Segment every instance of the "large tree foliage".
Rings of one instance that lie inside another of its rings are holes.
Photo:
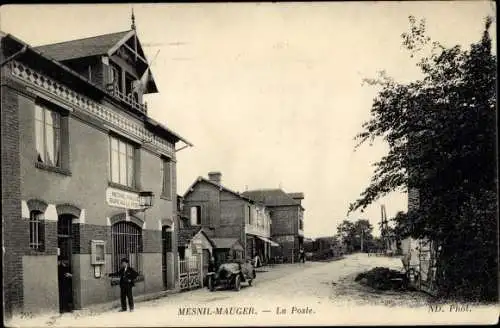
[[[368,220],[360,219],[354,222],[345,220],[337,226],[337,233],[340,238],[349,251],[356,251],[361,250],[361,239],[363,239],[363,247],[365,251],[368,247],[373,239],[372,233],[373,227]]]
[[[421,56],[417,64],[421,71],[422,78],[409,83],[399,83],[382,73],[378,79],[366,80],[369,84],[380,87],[380,92],[373,102],[370,120],[363,124],[364,131],[357,135],[358,145],[380,138],[389,144],[388,154],[375,164],[375,171],[370,184],[361,194],[360,198],[350,205],[349,211],[362,210],[379,198],[393,191],[405,191],[412,187],[419,191],[420,203],[417,210],[408,214],[406,227],[412,236],[428,238],[439,244],[437,283],[442,294],[462,296],[471,299],[497,299],[497,219],[496,112],[496,56],[492,54],[489,30],[492,20],[487,18],[482,38],[465,50],[458,46],[447,48],[425,35],[425,23],[410,16],[410,31],[402,34],[404,45],[412,57]],[[431,54],[422,54],[429,48]]]

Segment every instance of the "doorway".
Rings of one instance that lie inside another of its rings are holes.
[[[61,313],[73,311],[74,306],[73,302],[72,269],[71,261],[72,259],[72,222],[73,216],[69,215],[60,215],[58,218],[57,228],[58,254],[58,278],[59,300],[59,307]]]

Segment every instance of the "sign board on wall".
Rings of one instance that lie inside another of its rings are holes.
[[[115,207],[131,209],[141,209],[140,204],[139,197],[138,193],[131,192],[125,191],[118,189],[109,187],[106,191],[106,200],[109,205]]]

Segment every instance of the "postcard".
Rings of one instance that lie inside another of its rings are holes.
[[[498,323],[498,208],[496,58],[496,14],[494,1],[407,2],[314,2],[7,5],[1,7],[1,149],[4,325],[11,327],[133,327],[437,325]]]

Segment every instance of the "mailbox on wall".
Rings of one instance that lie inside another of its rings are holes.
[[[105,263],[105,241],[99,240],[92,240],[91,243],[91,264],[94,265],[104,265]]]

